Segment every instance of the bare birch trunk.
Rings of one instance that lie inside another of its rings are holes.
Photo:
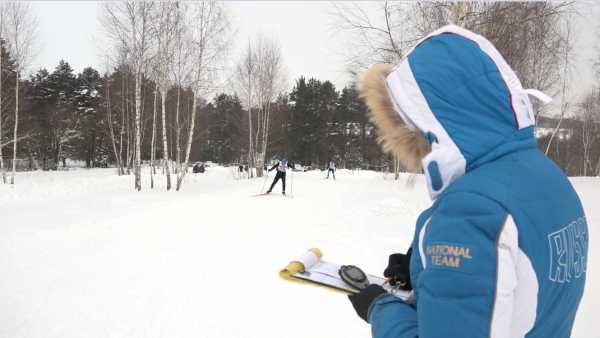
[[[15,91],[15,119],[14,124],[13,147],[13,158],[12,169],[11,184],[15,184],[16,163],[17,155],[17,144],[18,140],[17,139],[18,127],[19,105],[19,90],[20,72],[18,71],[16,72]]]
[[[4,165],[3,154],[2,150],[3,146],[1,145],[3,140],[2,135],[2,93],[3,95],[2,88],[2,54],[0,51],[0,170],[2,174],[2,178],[3,184],[6,184],[6,175]],[[3,16],[3,12],[2,14],[1,15]]]
[[[545,151],[545,155],[548,155],[551,146],[554,139],[556,135],[559,131],[565,115],[568,106],[567,99],[567,81],[569,70],[569,52],[571,43],[570,42],[570,37],[571,27],[567,20],[567,28],[565,40],[564,57],[563,75],[562,92],[561,112],[559,121],[554,129],[552,133]]]
[[[162,126],[163,148],[164,169],[166,173],[167,185],[167,190],[171,190],[171,182],[169,164],[169,153],[167,137],[166,128],[166,103],[165,105],[166,97],[166,89],[161,90]]]
[[[144,89],[143,72],[140,76],[142,80],[141,79],[140,85],[141,89],[140,90],[141,94],[140,99],[141,103],[140,108],[140,144],[143,144],[145,136],[144,114],[145,110]],[[140,156],[141,158],[141,153]]]
[[[127,75],[126,82],[125,92],[126,114],[126,127],[127,145],[126,149],[127,165],[127,175],[131,174],[131,162],[132,158],[131,153],[131,139],[130,116],[130,111],[129,88],[129,75]]]
[[[256,169],[256,177],[262,177],[262,166],[263,168],[262,159],[262,149],[260,141],[260,138],[262,134],[263,118],[262,119],[263,113],[263,109],[259,105],[259,109],[257,109],[257,114],[256,118],[257,122],[257,127],[255,135],[254,144],[254,161]]]
[[[565,110],[567,109],[562,109],[560,117],[558,122],[556,126],[553,130],[551,134],[551,136],[545,150],[545,155],[548,155],[550,148],[555,137],[559,130],[564,118]],[[564,100],[564,95],[563,98]]]
[[[259,101],[259,107],[256,112],[256,116],[257,126],[255,133],[254,142],[253,149],[254,147],[254,162],[256,169],[256,177],[262,177],[262,173],[261,154],[261,146],[260,148],[259,138],[261,134],[262,124],[263,124],[262,117],[262,108]]]
[[[583,175],[581,176],[587,176],[587,161],[588,155],[586,137],[586,133],[585,130],[582,136],[583,142],[583,156],[582,163]],[[582,127],[585,128],[585,127],[586,126]]]
[[[251,106],[250,102],[251,100],[251,96],[249,93],[248,98],[248,119],[249,129],[248,162],[248,175],[249,179],[254,177],[253,173],[254,161],[253,141],[252,132],[253,128],[252,125],[251,110]]]
[[[177,184],[176,190],[179,191],[182,184],[184,178],[187,173],[187,163],[188,163],[191,151],[191,147],[193,139],[195,124],[195,118],[197,110],[197,101],[195,95],[196,94],[192,94],[192,101],[193,99],[191,118],[186,149],[184,163],[186,163],[185,169],[180,173]]]
[[[109,79],[107,75],[106,82],[106,94],[107,108],[106,106],[107,113],[107,117],[111,139],[112,146],[117,163],[118,173],[119,177],[121,174],[121,166],[120,157],[117,152],[115,135],[114,134],[114,129],[112,123],[112,114],[111,107]]]
[[[262,124],[262,134],[260,148],[260,152],[259,157],[260,155],[261,169],[261,177],[262,175],[262,170],[264,165],[267,161],[266,154],[267,156],[267,150],[269,131],[270,106],[270,103],[266,103],[263,109],[262,118],[263,119]]]
[[[249,178],[253,178],[253,174],[254,160],[253,161],[254,154],[253,150],[252,129],[251,108],[248,112],[249,126],[249,147],[248,162]]]
[[[124,151],[123,137],[125,133],[125,121],[126,123],[125,114],[126,109],[125,102],[125,97],[124,93],[125,83],[124,75],[123,73],[122,78],[121,95],[122,99],[121,120],[120,137],[119,144],[119,150],[120,176],[125,174],[123,158],[123,149]]]
[[[176,112],[176,133],[175,137],[176,137],[175,143],[176,147],[176,168],[177,172],[175,173],[179,174],[182,168],[181,157],[180,136],[181,132],[180,117],[179,119],[180,113],[180,99],[181,89],[179,85],[178,85],[177,89]]]
[[[139,191],[141,190],[141,108],[142,110],[141,101],[141,87],[142,75],[141,66],[136,70],[135,89],[135,164],[134,168],[135,184],[135,189]]]
[[[154,184],[155,164],[154,166],[155,158],[155,150],[156,128],[157,106],[158,89],[155,84],[154,94],[153,109],[153,120],[151,144],[151,149],[150,168],[151,188],[154,189]]]

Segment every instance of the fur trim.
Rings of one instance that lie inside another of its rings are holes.
[[[419,131],[415,131],[408,128],[400,116],[395,110],[392,102],[389,96],[385,82],[387,76],[393,71],[393,66],[389,64],[378,64],[373,66],[364,73],[359,80],[359,88],[360,95],[365,101],[369,109],[369,120],[376,125],[379,134],[378,141],[382,146],[384,151],[395,156],[406,169],[413,172],[422,172],[422,167],[421,159],[431,151],[430,145],[425,139]]]

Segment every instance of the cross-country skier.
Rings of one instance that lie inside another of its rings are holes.
[[[329,174],[331,173],[333,177],[334,181],[335,179],[335,171],[336,169],[335,162],[331,160],[331,161],[328,162],[328,168],[327,179],[329,179]]]
[[[287,170],[292,166],[288,166],[288,163],[286,159],[283,159],[279,161],[268,170],[269,172],[276,169],[277,170],[276,175],[269,189],[266,193],[267,194],[271,193],[272,190],[276,183],[281,179],[282,183],[282,194],[285,195],[286,185],[286,174]]]
[[[404,166],[415,171],[423,170],[433,203],[417,220],[409,266],[401,259],[390,261],[392,270],[403,264],[409,273],[413,291],[411,301],[404,301],[389,294],[380,286],[371,285],[349,298],[360,317],[371,324],[373,338],[407,337],[434,338],[445,337],[568,338],[585,288],[588,246],[588,230],[583,209],[577,194],[563,172],[537,148],[534,132],[534,115],[528,94],[544,99],[539,92],[525,90],[511,68],[491,43],[483,37],[452,25],[441,28],[420,41],[398,66],[376,65],[366,72],[360,83],[361,95],[365,98],[385,148],[393,152]]]

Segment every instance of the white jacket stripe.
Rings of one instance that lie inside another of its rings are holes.
[[[419,246],[418,248],[421,260],[421,262],[423,269],[425,269],[427,264],[427,261],[425,253],[423,244],[426,231],[428,225],[431,219],[431,216],[430,218],[426,220],[423,226],[420,231],[419,236]]]
[[[418,129],[424,133],[432,132],[439,141],[431,143],[432,151],[422,159],[422,163],[430,195],[433,200],[456,178],[464,175],[466,168],[466,160],[455,143],[432,112],[411,70],[408,59],[397,65],[394,71],[388,76],[386,81],[394,107],[406,124]],[[429,173],[429,164],[429,163],[436,160],[443,184],[441,188],[436,191],[432,186],[431,177]]]
[[[530,260],[518,246],[518,230],[512,216],[508,215],[499,237],[497,245],[497,280],[493,311],[490,327],[490,338],[520,338],[530,331],[535,321],[537,304],[538,282]]]

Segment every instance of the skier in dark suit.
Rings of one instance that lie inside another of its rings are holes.
[[[334,181],[336,179],[335,176],[336,166],[334,161],[332,159],[328,164],[328,168],[327,179],[329,179],[329,174],[331,173],[333,176]]]
[[[276,175],[269,189],[266,193],[266,194],[270,193],[277,182],[277,181],[281,179],[282,181],[282,194],[285,195],[286,183],[286,173],[289,167],[288,164],[287,160],[283,159],[274,165],[268,170],[269,172],[276,169],[277,171]]]

